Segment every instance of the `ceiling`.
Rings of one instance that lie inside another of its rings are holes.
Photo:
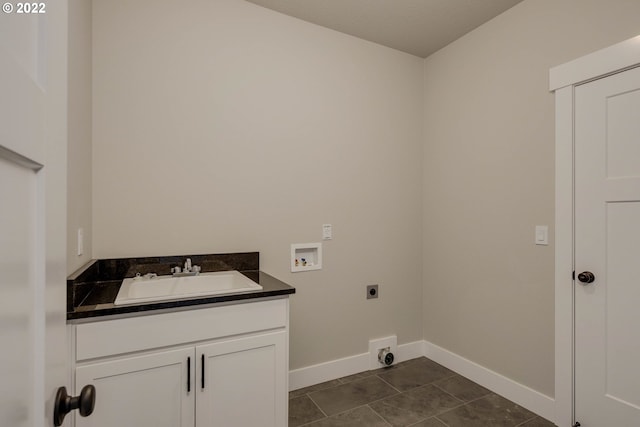
[[[421,57],[426,57],[520,2],[521,0],[246,0],[258,5],[313,23],[383,45]]]

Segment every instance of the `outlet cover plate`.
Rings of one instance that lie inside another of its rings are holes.
[[[383,338],[371,340],[369,342],[369,352],[370,356],[369,369],[371,370],[380,368],[385,366],[378,361],[378,350],[384,348],[389,347],[391,352],[394,354],[395,358],[394,364],[398,363],[397,346],[397,336],[394,335]]]

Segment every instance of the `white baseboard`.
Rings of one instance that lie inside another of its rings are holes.
[[[358,373],[368,369],[369,357],[368,352],[357,355],[343,358],[319,364],[293,370],[289,371],[289,387],[290,391],[321,383],[346,376]]]
[[[405,344],[398,345],[398,362],[400,362],[424,356],[424,341],[423,340]]]
[[[478,364],[429,342],[424,341],[424,356],[471,380],[496,393],[541,416],[555,423],[555,403],[554,399],[517,382]]]
[[[398,353],[396,357],[396,363],[424,356],[479,384],[488,389],[551,421],[555,421],[555,403],[554,399],[458,355],[429,342],[423,340],[405,344],[398,345]],[[289,376],[289,382],[290,390],[295,390],[335,379],[369,370],[369,352],[356,355],[290,371]]]
[[[290,371],[289,374],[289,386],[290,390],[295,390],[309,386],[362,372],[369,370],[369,352],[347,357],[323,363]],[[417,341],[412,343],[398,345],[396,357],[396,363],[423,356],[424,352],[424,341]]]

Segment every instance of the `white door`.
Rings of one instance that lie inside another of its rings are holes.
[[[250,426],[273,427],[286,427],[288,420],[288,391],[286,387],[287,364],[286,345],[286,331],[280,331],[210,344],[196,347],[198,366],[198,387],[196,401],[196,427],[243,427]]]
[[[194,427],[195,389],[196,391],[194,347],[162,351],[104,362],[85,364],[76,368],[76,390],[80,390],[86,384],[95,385],[97,398],[94,412],[88,417],[84,418],[76,416],[76,427],[105,427],[122,426],[151,427]]]
[[[37,427],[53,425],[53,401],[58,386],[65,385],[68,372],[66,368],[65,290],[66,170],[66,1],[48,2],[43,13],[17,14],[17,2],[6,2],[0,15],[0,413],[0,426]]]
[[[576,87],[575,92],[575,263],[576,269],[575,292],[575,418],[584,427],[614,426],[627,427],[640,426],[640,251],[640,68],[636,68]],[[588,273],[592,273],[596,280],[589,284]]]

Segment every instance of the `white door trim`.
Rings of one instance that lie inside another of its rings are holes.
[[[555,264],[555,388],[556,424],[563,427],[573,425],[574,389],[573,355],[574,289],[572,275],[574,268],[574,122],[573,115],[574,87],[581,83],[599,78],[640,65],[640,35],[633,38],[553,68],[550,71],[550,90],[556,93],[556,140],[555,225],[556,241]]]
[[[554,91],[567,86],[574,86],[583,82],[595,79],[633,67],[639,63],[640,53],[640,35],[635,37],[555,67],[550,70],[550,90]]]

